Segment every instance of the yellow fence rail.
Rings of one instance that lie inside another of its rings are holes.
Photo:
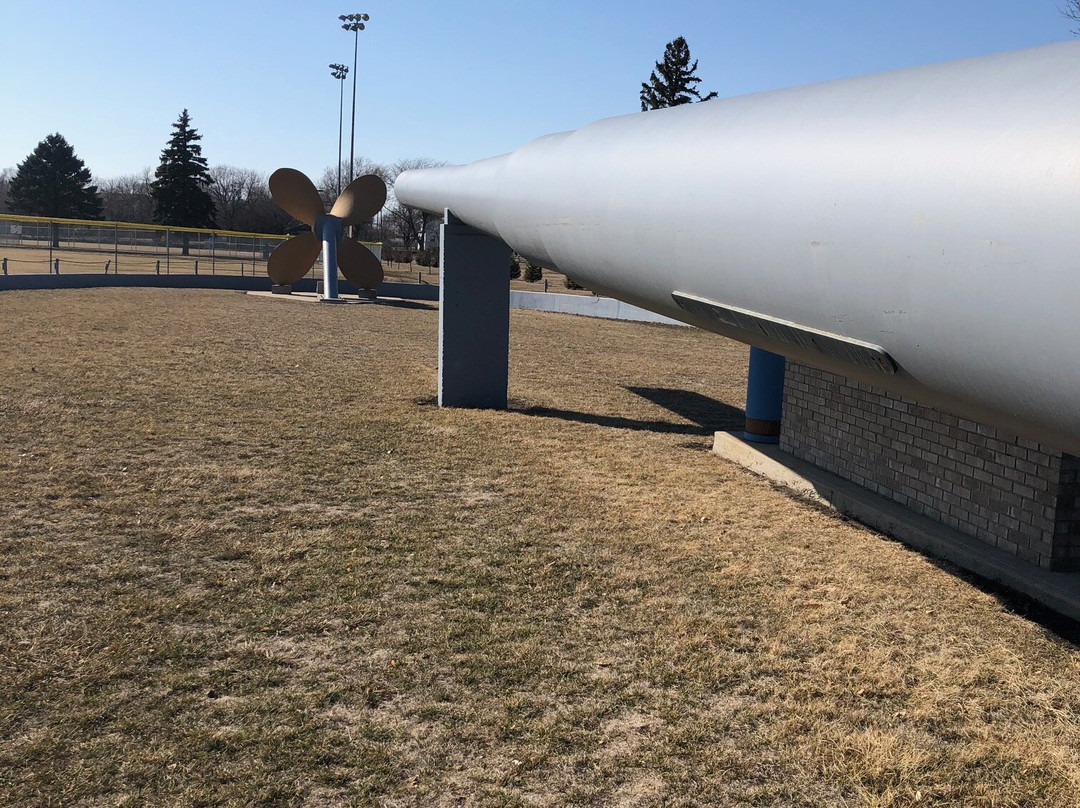
[[[291,236],[204,228],[192,228],[155,224],[133,223],[98,220],[88,220],[53,217],[40,217],[11,214],[0,214],[0,222],[6,221],[35,224],[52,223],[63,226],[91,228],[122,229],[149,231],[164,231],[232,237],[253,238],[283,241]]]

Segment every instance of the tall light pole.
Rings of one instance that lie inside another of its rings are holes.
[[[337,162],[337,194],[340,195],[342,189],[341,176],[341,162],[343,122],[343,97],[344,81],[350,69],[345,65],[331,62],[330,67],[333,78],[340,81],[339,96],[339,144]]]
[[[355,14],[339,15],[344,30],[354,32],[354,55],[352,101],[352,122],[350,144],[350,155],[349,178],[351,183],[354,177],[355,116],[356,96],[356,74],[358,43],[358,32],[365,29],[365,24],[369,19],[369,15],[365,13],[353,13]]]

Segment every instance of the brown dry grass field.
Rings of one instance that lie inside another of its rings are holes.
[[[51,259],[59,259],[61,274],[90,273],[104,273],[106,262],[111,262],[109,272],[115,275],[118,266],[120,274],[146,274],[155,272],[160,261],[160,273],[193,274],[198,259],[200,274],[258,275],[266,277],[266,263],[263,259],[253,262],[250,256],[216,256],[212,262],[209,251],[192,249],[190,256],[182,256],[177,246],[167,260],[164,252],[120,253],[118,257],[110,250],[62,247],[51,251],[47,247],[0,245],[0,258],[8,258],[8,271],[12,274],[42,274],[50,272]],[[383,261],[386,280],[391,282],[439,284],[438,267],[425,267],[415,263],[395,263]],[[542,281],[529,283],[519,279],[510,281],[511,288],[526,291],[543,291],[546,279],[550,293],[591,294],[586,290],[570,290],[565,287],[565,275],[545,268]],[[306,277],[321,278],[321,265],[317,265]]]
[[[1011,600],[860,526],[788,495],[708,452],[711,431],[739,423],[746,348],[694,330],[513,312],[510,411],[443,410],[434,406],[437,311],[426,305],[309,305],[229,292],[130,289],[0,293],[0,772],[0,804],[16,806],[1075,806],[1080,804],[1080,659],[1072,627],[1034,619]]]

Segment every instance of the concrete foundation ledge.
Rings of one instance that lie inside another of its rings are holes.
[[[266,275],[258,276],[171,274],[125,274],[73,273],[60,275],[40,273],[31,274],[0,276],[0,291],[15,291],[131,287],[232,290],[237,291],[271,291],[273,284]],[[440,298],[438,285],[385,282],[379,286],[378,296],[413,300],[436,301]],[[291,285],[292,292],[315,292],[318,281],[310,278],[304,278]],[[339,283],[339,294],[357,294],[358,290],[342,279]]]
[[[1074,620],[1080,620],[1080,573],[1050,572],[917,513],[860,486],[794,457],[774,445],[746,443],[738,433],[716,432],[714,438],[714,453],[794,492],[824,504],[910,546],[1026,596],[1054,611]]]

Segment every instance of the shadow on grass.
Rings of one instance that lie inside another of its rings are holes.
[[[1080,649],[1080,621],[1055,611],[1032,597],[1009,587],[1006,583],[998,582],[937,555],[929,549],[909,541],[879,526],[864,522],[855,515],[834,509],[825,504],[778,484],[775,488],[790,498],[817,509],[831,517],[843,522],[852,522],[864,525],[868,529],[880,535],[883,540],[899,543],[943,572],[964,581],[968,585],[992,597],[1006,610],[1039,626],[1051,636]],[[814,485],[817,490],[825,499],[829,499],[829,489]],[[1016,558],[1017,567],[1022,570],[1028,562]],[[1080,572],[1058,573],[1064,576],[1079,576]],[[1030,571],[1035,572],[1037,568],[1032,566]]]
[[[698,425],[705,431],[711,433],[717,431],[743,429],[746,411],[693,391],[679,389],[626,386],[625,389],[681,417]]]
[[[695,392],[680,389],[624,387],[629,391],[646,399],[690,423],[662,420],[647,420],[611,415],[587,413],[557,408],[511,404],[510,409],[526,415],[551,418],[612,428],[673,434],[706,435],[721,430],[742,428],[745,411]]]
[[[374,301],[377,305],[398,308],[424,310],[437,310],[437,306],[434,304],[409,300],[399,299],[380,299]]]
[[[996,599],[1004,609],[1040,626],[1044,630],[1058,639],[1080,649],[1080,622],[1053,610],[1029,596],[958,566],[946,560],[935,557],[926,552],[908,545],[909,549],[913,549],[921,554],[931,563],[943,571],[965,581],[972,586]]]
[[[662,420],[646,420],[613,415],[589,413],[550,407],[532,406],[520,400],[509,401],[508,410],[530,416],[550,418],[611,428],[662,433],[694,435],[709,435],[718,430],[742,429],[745,416],[743,410],[695,392],[677,389],[626,387],[625,389],[647,399],[691,423]],[[437,406],[437,396],[426,396],[413,399],[417,406]]]

